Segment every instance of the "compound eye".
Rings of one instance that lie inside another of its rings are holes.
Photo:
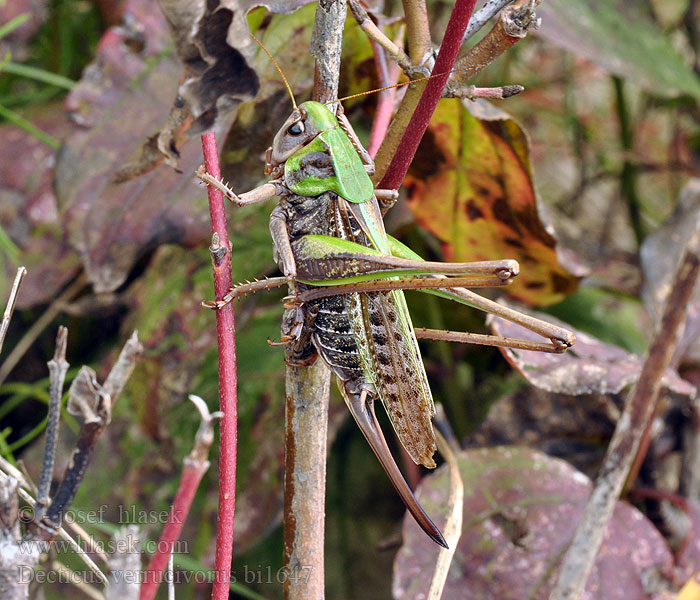
[[[302,134],[304,131],[304,127],[303,122],[299,121],[294,123],[288,128],[287,133],[293,136],[297,136]]]

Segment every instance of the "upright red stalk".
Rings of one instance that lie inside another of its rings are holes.
[[[210,466],[208,458],[209,450],[214,438],[213,421],[221,416],[219,412],[210,415],[205,403],[201,398],[189,396],[200,412],[202,421],[195,437],[193,448],[183,462],[183,469],[179,487],[175,496],[168,520],[162,532],[157,545],[147,569],[140,590],[139,600],[151,600],[156,596],[160,583],[164,579],[163,575],[190,509],[195,494],[203,476]]]
[[[214,585],[212,595],[213,600],[228,600],[232,552],[235,498],[237,439],[237,387],[235,329],[233,303],[229,304],[216,312],[219,361],[219,387],[220,407],[224,414],[220,425],[219,484],[219,497]],[[231,256],[231,244],[228,237],[223,194],[210,186],[208,192],[212,226],[212,251],[215,300],[220,300],[232,287]],[[215,134],[209,133],[202,136],[202,143],[206,172],[219,179],[220,172]]]
[[[432,72],[437,73],[444,73],[444,75],[430,79],[394,156],[383,179],[378,187],[386,189],[398,189],[412,161],[419,144],[424,134],[444,88],[458,54],[463,37],[475,6],[476,0],[457,0],[449,21],[441,47]]]
[[[208,461],[203,464],[185,464],[177,493],[167,522],[160,536],[157,547],[145,573],[144,580],[141,586],[139,600],[152,600],[155,596],[163,578],[163,574],[172,553],[175,543],[179,538],[181,531],[202,477],[208,468]]]

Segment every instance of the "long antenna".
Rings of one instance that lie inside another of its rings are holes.
[[[296,111],[297,105],[291,88],[285,75],[280,67],[272,55],[258,39],[253,33],[250,33],[251,36],[255,41],[262,49],[268,56],[278,71],[281,76],[286,87],[289,93],[293,106]]]
[[[383,87],[354,94],[326,103],[327,105],[366,95],[367,95],[416,83],[423,81],[427,81],[434,78],[446,75],[450,75],[464,70],[481,67],[482,65],[471,65],[469,66],[451,70],[446,72],[434,74],[427,76]]]

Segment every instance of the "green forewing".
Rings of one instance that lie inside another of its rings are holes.
[[[345,133],[338,125],[336,128],[325,131],[319,135],[329,147],[338,182],[337,193],[350,202],[358,204],[364,203],[370,200],[374,194],[374,187],[357,152]]]
[[[368,322],[363,323],[365,330],[356,336],[361,360],[366,371],[372,373],[377,381],[376,390],[388,414],[393,427],[405,449],[416,463],[431,468],[435,466],[432,456],[435,446],[431,420],[435,413],[431,393],[403,292],[399,289],[383,294],[358,295],[363,306],[359,312],[366,316],[372,303],[379,303],[377,312],[384,315],[383,330],[389,334],[385,336],[389,349],[392,365],[388,373],[385,366],[378,362],[377,353],[369,348],[377,342],[372,334],[373,326]],[[360,204],[347,204],[348,208],[377,251],[391,255],[392,240],[386,234],[377,201]],[[373,341],[362,344],[363,337],[368,337]],[[393,313],[394,317],[389,317],[389,313]]]

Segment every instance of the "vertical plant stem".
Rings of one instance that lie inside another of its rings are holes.
[[[325,597],[324,550],[326,465],[327,431],[330,373],[323,361],[319,360],[309,368],[287,365],[286,376],[285,446],[284,517],[284,564],[285,568],[284,595],[287,600],[320,600]],[[346,19],[347,8],[345,0],[322,0],[317,7],[314,31],[310,52],[316,60],[313,99],[321,102],[331,102],[337,98],[343,27]]]
[[[330,384],[330,372],[322,361],[318,359],[312,367],[287,367],[286,390],[285,472],[284,493],[284,561],[286,578],[284,584],[285,598],[292,600],[321,600],[324,596],[324,545],[326,462],[328,407]]]
[[[383,140],[390,123],[393,110],[395,94],[395,88],[380,91],[378,95],[376,114],[371,127],[369,142],[367,150],[373,159]],[[372,47],[377,70],[379,87],[388,87],[393,83],[389,70],[384,49],[376,42],[370,38],[370,43]],[[397,69],[394,70],[398,76]]]
[[[235,328],[233,302],[216,311],[219,372],[219,397],[221,410],[224,414],[221,422],[220,433],[219,471],[219,496],[214,584],[212,594],[213,600],[226,600],[229,595],[235,507],[236,466],[237,446],[237,385]],[[210,250],[212,255],[215,296],[217,301],[223,298],[232,286],[231,255],[232,246],[228,237],[223,194],[218,190],[208,185],[208,195],[212,226],[212,243]],[[215,134],[211,132],[202,136],[202,144],[206,171],[216,178],[221,178]]]
[[[427,11],[425,0],[402,0],[407,28],[408,49],[414,65],[419,65],[432,48]]]
[[[457,0],[449,21],[447,27],[441,48],[435,63],[433,73],[443,73],[445,74],[429,80],[408,126],[383,178],[379,187],[386,189],[398,189],[408,169],[439,100],[459,51],[464,33],[468,24],[475,5],[476,0]]]
[[[157,592],[167,564],[172,561],[175,542],[179,539],[180,533],[188,514],[195,494],[203,477],[210,465],[208,458],[209,450],[214,438],[213,421],[220,417],[221,413],[210,414],[204,401],[196,396],[190,396],[190,400],[197,406],[202,420],[196,436],[193,448],[183,462],[183,469],[180,483],[173,502],[168,520],[161,534],[155,551],[148,566],[140,591],[139,600],[152,600]],[[169,570],[172,574],[172,564]]]
[[[397,149],[402,141],[402,136],[413,115],[427,84],[425,81],[420,81],[409,86],[399,106],[379,149],[374,157],[375,163],[375,174],[372,178],[375,184],[382,180]],[[421,65],[426,53],[432,46],[428,21],[419,17],[425,10],[425,5],[421,8],[415,5],[419,3],[424,4],[423,0],[404,0],[404,10],[406,14],[407,36],[411,62],[415,66]]]
[[[624,411],[618,422],[599,475],[573,539],[564,557],[558,580],[550,600],[573,600],[581,597],[605,531],[645,430],[656,410],[663,375],[670,363],[678,339],[679,329],[686,316],[688,305],[700,273],[700,227],[696,227],[696,231],[687,246],[678,268],[659,327],[650,347],[638,380],[628,397]]]
[[[377,97],[377,109],[369,136],[369,143],[367,151],[371,157],[375,157],[382,143],[391,122],[391,116],[394,111],[394,99],[396,95],[396,87],[380,91]],[[377,68],[377,76],[379,83],[379,87],[388,87],[396,82],[401,71],[397,65],[392,63],[391,69],[387,61],[386,52],[377,42],[370,38],[370,42],[374,56],[374,63]]]
[[[48,422],[46,430],[46,442],[44,454],[44,460],[37,488],[35,518],[39,519],[43,516],[44,512],[50,501],[49,490],[53,472],[59,428],[61,401],[65,378],[69,365],[66,359],[68,328],[60,326],[58,330],[54,357],[48,363],[50,374],[50,394],[48,412]]]

